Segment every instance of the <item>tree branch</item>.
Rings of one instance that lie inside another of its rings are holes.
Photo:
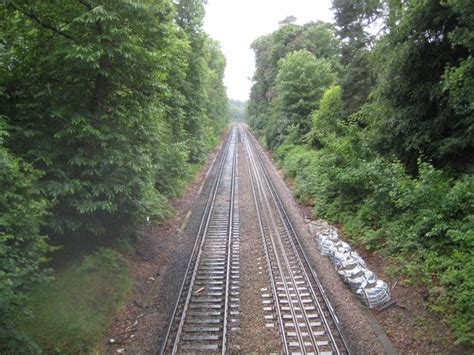
[[[78,0],[78,2],[82,4],[84,6],[89,10],[92,10],[93,8],[93,6],[85,1],[83,0]]]
[[[12,5],[15,9],[34,21],[41,26],[54,32],[54,33],[59,35],[70,40],[76,41],[75,40],[75,38],[64,32],[59,28],[54,27],[54,26],[44,22],[40,19],[34,14],[26,11],[14,5]]]

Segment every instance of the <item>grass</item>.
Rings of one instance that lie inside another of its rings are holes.
[[[111,320],[123,304],[126,296],[132,285],[130,273],[125,259],[117,251],[103,248],[86,257],[81,261],[72,263],[61,271],[55,274],[54,280],[37,288],[32,294],[31,309],[34,317],[17,321],[19,326],[45,353],[77,354],[93,352],[98,342],[102,339],[105,330]]]

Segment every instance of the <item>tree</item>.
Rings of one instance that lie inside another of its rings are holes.
[[[311,125],[310,118],[311,112],[319,107],[319,102],[324,92],[335,80],[335,76],[331,69],[331,65],[329,61],[325,59],[318,59],[314,55],[307,51],[302,50],[289,53],[279,64],[279,72],[276,81],[276,91],[278,99],[278,114],[281,115],[280,123],[282,127],[293,125],[297,127],[301,137],[308,133]]]
[[[10,2],[2,6],[2,17],[7,19],[1,31],[12,39],[6,43],[3,61],[10,70],[1,78],[5,93],[2,99],[2,106],[14,133],[7,142],[11,150],[45,172],[41,180],[41,188],[53,205],[48,224],[51,236],[61,235],[110,234],[129,228],[146,213],[155,213],[164,203],[158,191],[148,188],[154,185],[154,171],[151,151],[156,143],[158,123],[165,109],[160,101],[166,90],[165,80],[174,60],[168,56],[177,40],[171,4],[165,0],[153,3],[122,1],[99,3],[90,1],[52,3],[48,1],[37,1],[33,4],[25,1]]]
[[[7,134],[5,121],[0,117],[0,186],[1,190],[0,199],[0,312],[0,351],[6,353],[14,349],[18,351],[31,352],[35,350],[34,345],[27,341],[25,335],[15,330],[13,326],[14,316],[19,312],[27,312],[25,305],[28,299],[28,292],[37,284],[45,279],[47,275],[42,265],[46,262],[46,254],[52,250],[46,242],[46,237],[40,233],[40,226],[45,215],[48,204],[45,198],[41,196],[37,183],[40,173],[22,160],[15,157],[4,146],[4,139]]]
[[[291,16],[288,16],[284,19],[280,21],[279,20],[279,25],[286,25],[294,23],[298,20],[297,19],[295,16],[289,15]]]
[[[207,114],[211,123],[211,126],[214,130],[214,136],[216,136],[226,125],[228,121],[228,100],[223,80],[226,63],[226,59],[222,53],[218,42],[208,38],[206,42],[207,50],[207,63],[208,71],[206,77],[207,78],[205,90],[206,90],[207,104]]]
[[[438,165],[466,166],[472,159],[474,148],[474,138],[473,129],[474,121],[472,104],[474,97],[473,65],[472,54],[474,46],[470,38],[474,32],[467,14],[474,10],[473,6],[470,2],[458,1],[441,2],[436,0],[424,1],[413,0],[405,5],[399,25],[393,27],[381,46],[379,59],[382,63],[376,94],[378,101],[387,107],[388,114],[375,123],[379,138],[378,149],[395,153],[407,166],[415,174],[418,157],[422,156],[431,159]]]
[[[238,100],[229,99],[229,115],[231,120],[236,121],[243,121],[245,120],[246,112],[246,103]]]
[[[320,22],[312,22],[302,26],[291,24],[282,26],[276,31],[269,35],[263,36],[254,41],[252,45],[256,58],[256,70],[253,78],[254,82],[251,91],[248,107],[248,123],[257,133],[265,136],[266,143],[270,145],[278,144],[286,132],[286,125],[281,126],[282,116],[280,111],[281,105],[276,95],[276,80],[280,69],[279,62],[290,53],[301,50],[311,53],[317,58],[324,59],[334,73],[340,71],[339,60],[339,42],[335,35],[334,28],[331,24]],[[272,141],[275,137],[279,137],[276,141]]]
[[[310,131],[305,138],[308,143],[315,147],[322,147],[327,141],[337,136],[340,136],[344,134],[345,122],[343,112],[343,107],[341,97],[341,91],[339,86],[335,85],[327,89],[324,93],[320,101],[320,107],[313,112],[311,118],[312,122]]]
[[[370,91],[374,84],[375,74],[371,71],[371,67],[368,48],[372,42],[372,36],[368,34],[367,29],[379,19],[384,12],[383,2],[380,0],[333,0],[333,9],[335,13],[337,32],[342,44],[341,55],[341,62],[344,67],[342,74],[338,80],[341,87],[341,93],[346,115],[356,112],[366,101]]]
[[[189,162],[198,163],[204,159],[209,148],[213,141],[216,131],[220,130],[227,119],[226,113],[227,97],[222,82],[225,64],[225,60],[217,43],[211,40],[203,30],[204,8],[205,0],[180,0],[175,3],[176,9],[176,22],[184,33],[191,49],[186,54],[186,61],[185,78],[178,83],[178,91],[181,98],[180,117],[181,126],[183,130],[178,137],[185,141],[189,154]]]
[[[256,57],[256,71],[248,108],[250,125],[274,154],[284,174],[293,180],[293,193],[302,201],[313,204],[313,210],[317,217],[343,224],[347,235],[360,243],[404,261],[400,272],[417,276],[417,281],[428,290],[427,305],[441,316],[451,328],[457,343],[473,345],[473,252],[472,204],[474,151],[474,20],[474,2],[467,0],[416,0],[392,1],[370,0],[333,0],[339,42],[326,41],[331,25],[304,28],[294,25],[283,26],[277,31],[254,42]],[[322,82],[322,69],[338,81]],[[375,36],[372,31],[378,26],[380,30]],[[279,64],[275,70],[275,57]]]
[[[27,290],[38,280],[44,277],[43,266],[46,252],[51,250],[46,243],[63,246],[62,250],[78,254],[122,236],[136,235],[147,215],[160,220],[170,210],[166,199],[177,194],[185,179],[190,177],[194,163],[202,161],[227,119],[227,99],[223,82],[225,60],[218,45],[202,31],[203,1],[184,0],[173,3],[169,0],[81,0],[77,1],[55,0],[10,0],[0,4],[0,183],[2,190],[0,197],[0,313],[0,352],[15,352],[2,348],[7,342],[22,341],[11,324],[11,314],[17,312]]]

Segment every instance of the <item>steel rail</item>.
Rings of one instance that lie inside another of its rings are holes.
[[[203,251],[203,247],[205,242],[214,206],[215,198],[217,194],[219,184],[215,191],[212,203],[206,221],[204,229],[202,241],[199,249],[189,287],[184,306],[177,332],[173,348],[172,354],[177,354],[180,338],[183,330],[187,312],[189,306],[196,277],[199,267],[199,265]],[[225,351],[225,336],[227,320],[227,308],[223,315],[225,327],[223,325],[223,334],[222,339],[224,348],[221,349],[223,354]],[[233,221],[229,216],[227,226],[227,237],[230,243],[231,235],[228,230],[232,230]],[[226,280],[226,295],[225,302],[227,306],[228,289],[229,285],[228,280]],[[231,183],[231,194],[233,194],[235,181],[232,178]],[[231,253],[231,249],[227,249],[228,261]],[[234,156],[232,169],[234,174],[235,153]],[[229,271],[230,264],[227,262],[227,271]],[[229,144],[226,150],[229,150],[231,143],[229,139]],[[227,158],[228,152],[224,160],[224,166]],[[233,207],[233,203],[230,203],[229,208]],[[219,174],[219,181],[223,175]],[[234,128],[231,133],[235,135]]]
[[[270,257],[269,251],[266,244],[264,235],[265,235],[263,224],[263,220],[261,214],[260,208],[258,202],[256,191],[256,184],[254,175],[250,173],[252,193],[257,213],[257,218],[259,226],[259,230],[266,258],[269,263]],[[275,298],[276,305],[275,309],[277,314],[278,320],[278,324],[280,329],[280,333],[283,339],[284,350],[287,355],[289,352],[288,344],[284,327],[283,319],[280,307],[279,300],[276,296]],[[277,288],[275,282],[276,277],[275,276],[272,268],[270,266],[269,270],[270,276],[270,283],[272,290],[272,292],[275,296],[277,293]],[[247,159],[247,165],[249,173],[251,172],[250,159]]]
[[[186,270],[177,299],[163,342],[158,352],[160,355],[164,354],[178,311],[180,303],[188,281],[188,276],[194,263],[193,274],[188,286],[189,287],[186,299],[185,304],[178,328],[177,335],[173,347],[173,354],[175,354],[177,350],[177,346],[179,335],[182,331],[182,327],[184,323],[185,314],[185,310],[189,304],[190,295],[196,274],[197,268],[199,265],[199,259],[201,255],[203,246],[206,238],[205,238],[209,225],[212,210],[214,206],[217,194],[222,177],[225,165],[229,152],[231,141],[231,134],[234,134],[235,127],[234,129],[233,127],[226,137],[226,142],[219,159],[219,164],[217,168],[217,174],[213,181],[199,227],[197,235]]]
[[[303,333],[300,328],[298,319],[290,292],[287,283],[288,284],[286,274],[290,280],[294,290],[294,295],[299,306],[304,323],[308,330],[308,334],[312,345],[318,354],[320,353],[319,347],[312,330],[311,322],[308,318],[307,314],[304,310],[305,307],[302,301],[302,297],[298,289],[298,285],[295,278],[291,265],[284,247],[276,221],[271,211],[272,211],[267,193],[265,192],[264,185],[267,185],[265,179],[262,178],[262,166],[257,164],[255,157],[248,142],[246,140],[250,160],[251,159],[254,166],[254,172],[260,186],[261,196],[267,208],[267,217],[270,221],[273,228],[276,233],[277,237],[269,230],[270,241],[275,252],[275,257],[279,271],[282,276],[282,281],[287,299],[290,300],[288,304],[294,321],[295,328],[301,351],[305,354],[307,353],[305,341],[303,337]],[[279,248],[281,252],[277,252]],[[281,259],[283,259],[283,267]]]
[[[293,271],[283,244],[281,236],[277,240],[277,241],[281,250],[281,254],[288,270],[288,273],[292,283],[295,290],[295,295],[301,310],[303,310],[304,306],[301,295],[298,290],[298,286],[294,277]],[[308,333],[310,336],[311,343],[318,354],[320,353],[319,347],[311,329],[311,323],[307,316],[307,312],[302,312],[303,320],[305,324],[308,329]],[[260,183],[265,184],[269,189],[268,180],[260,178],[260,174],[263,173],[263,167],[260,163],[258,175],[260,179],[264,181]],[[271,221],[274,227],[278,234],[280,234],[274,216],[270,214]],[[300,338],[301,350],[306,354],[306,349],[304,339]],[[270,204],[268,198],[265,193],[265,199],[269,210],[271,209]],[[330,329],[327,327],[326,331],[330,334]],[[298,319],[296,317],[294,322],[298,323]],[[274,198],[271,190],[269,190],[272,195],[272,198]],[[299,330],[300,326],[294,327]],[[285,223],[282,223],[285,228],[286,231]],[[278,212],[278,206],[276,206],[277,210]],[[291,305],[294,302],[290,302]],[[298,258],[295,259],[298,261]],[[272,243],[274,242],[272,239]]]
[[[232,254],[232,241],[234,221],[234,199],[235,191],[236,173],[237,165],[238,149],[236,149],[234,144],[234,152],[232,166],[231,188],[229,208],[229,222],[227,236],[228,240],[227,253],[227,270],[226,275],[225,298],[224,312],[223,329],[222,344],[221,351],[222,355],[225,354],[226,346],[227,325],[227,321],[229,302],[230,277]],[[240,133],[238,130],[237,132],[238,136]]]
[[[262,170],[266,176],[266,180],[275,199],[280,216],[287,222],[283,224],[291,237],[289,239],[294,250],[300,257],[298,260],[303,269],[308,269],[312,277],[318,288],[319,293],[337,330],[340,339],[346,352],[350,354],[350,350],[339,320],[328,298],[316,273],[312,267],[297,235],[290,218],[285,208],[272,179],[266,169],[262,169]],[[308,281],[309,286],[314,299],[321,313],[322,318],[329,330],[330,329],[322,308],[321,304],[318,299],[317,294],[308,278],[307,272],[302,274]],[[246,131],[246,134],[250,136],[253,145],[257,152],[257,156],[262,166],[266,166],[261,155],[265,155],[258,146],[257,141],[250,132]],[[336,343],[331,330],[329,334],[335,346]],[[340,353],[339,348],[336,352]],[[301,262],[304,261],[305,265]]]

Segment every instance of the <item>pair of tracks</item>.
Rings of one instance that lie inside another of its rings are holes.
[[[248,170],[251,174],[252,190],[267,267],[269,287],[262,296],[267,322],[277,322],[282,342],[282,352],[298,354],[337,354],[349,352],[337,319],[316,275],[308,263],[287,213],[265,166],[262,153],[258,148],[255,140],[240,126],[234,126],[219,157],[216,176],[214,180],[175,309],[164,340],[160,353],[204,352],[227,353],[229,331],[237,329],[239,321],[240,284],[239,227],[236,171],[238,155],[238,144],[242,143],[246,151]]]

